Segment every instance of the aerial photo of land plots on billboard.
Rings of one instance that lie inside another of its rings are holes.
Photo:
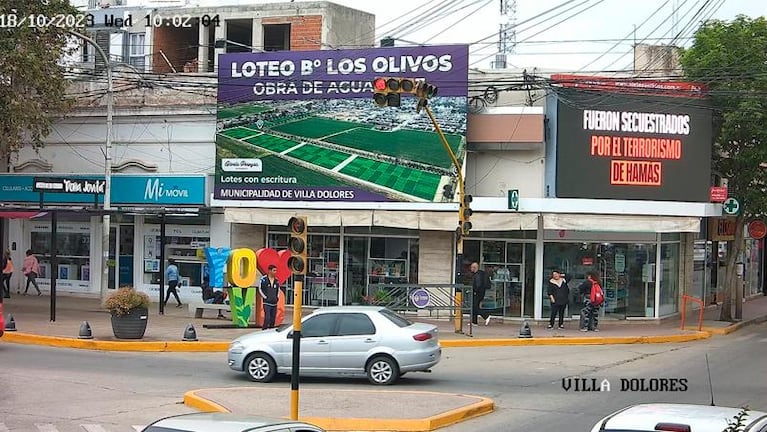
[[[378,77],[410,78],[437,86],[438,92],[428,103],[453,152],[462,164],[466,145],[467,84],[468,50],[466,45],[297,52],[238,53],[220,56],[215,197],[220,200],[327,201],[408,201],[435,202],[452,201],[456,185],[454,164],[424,110],[416,113],[417,97],[402,94],[400,107],[380,107],[373,100],[373,80]]]

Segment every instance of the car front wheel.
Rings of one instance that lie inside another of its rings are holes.
[[[395,383],[399,377],[399,369],[397,363],[391,358],[384,356],[376,356],[369,363],[367,371],[367,375],[370,382],[375,385],[390,385]]]
[[[247,357],[245,364],[245,371],[251,381],[267,383],[272,381],[276,373],[276,365],[273,359],[269,355],[262,353],[254,353]]]

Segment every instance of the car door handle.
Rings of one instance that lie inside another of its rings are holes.
[[[368,343],[374,343],[377,341],[371,338],[368,338],[363,342]]]
[[[316,343],[319,345],[327,345],[328,343],[328,342],[324,340],[320,340]]]

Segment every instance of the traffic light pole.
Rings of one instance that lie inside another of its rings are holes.
[[[303,292],[303,283],[304,275],[294,275],[294,294],[293,317],[293,330],[291,384],[290,403],[290,416],[291,420],[298,420],[299,394],[299,372],[300,352],[301,330],[302,304]]]
[[[464,181],[462,173],[462,168],[450,146],[436,119],[425,100],[422,100],[423,107],[433,125],[455,168],[458,182],[459,199],[461,203],[464,203],[465,194]],[[456,245],[455,282],[456,286],[461,283],[461,269],[463,262],[463,233],[456,234]],[[460,290],[456,288],[455,300],[456,298],[456,316],[454,322],[455,333],[463,333],[462,326],[463,316],[462,307],[463,297]],[[462,204],[459,207],[459,221],[461,218]]]

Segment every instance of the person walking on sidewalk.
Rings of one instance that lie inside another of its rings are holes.
[[[26,256],[23,263],[22,270],[23,273],[26,277],[26,286],[23,295],[27,295],[30,283],[32,284],[37,291],[39,297],[42,294],[36,281],[39,274],[40,269],[38,260],[30,248],[26,252]]]
[[[2,292],[0,292],[0,302],[2,302],[2,298],[10,298],[10,282],[14,269],[10,251],[6,249],[3,254],[2,263],[2,273],[1,286]]]
[[[479,269],[479,265],[476,261],[470,264],[470,270],[473,275],[472,282],[473,298],[471,316],[471,320],[472,324],[478,324],[478,316],[482,316],[485,320],[485,326],[489,325],[491,317],[488,313],[486,316],[481,312],[480,305],[485,296],[487,290],[491,288],[491,282],[489,277],[485,271]]]
[[[263,298],[264,320],[262,328],[264,330],[274,328],[280,287],[278,279],[276,278],[277,266],[271,263],[268,267],[268,274],[263,276],[262,277],[259,284],[259,295]]]
[[[177,302],[177,308],[183,307],[178,294],[177,289],[179,282],[179,270],[174,259],[169,259],[167,269],[166,267],[165,275],[168,282],[168,290],[162,306],[166,306],[171,294],[173,294]]]
[[[547,294],[551,303],[551,312],[549,326],[546,328],[551,329],[554,327],[555,317],[558,316],[558,329],[564,329],[563,323],[564,313],[568,303],[570,290],[566,280],[558,270],[553,270],[551,279],[548,282]]]

